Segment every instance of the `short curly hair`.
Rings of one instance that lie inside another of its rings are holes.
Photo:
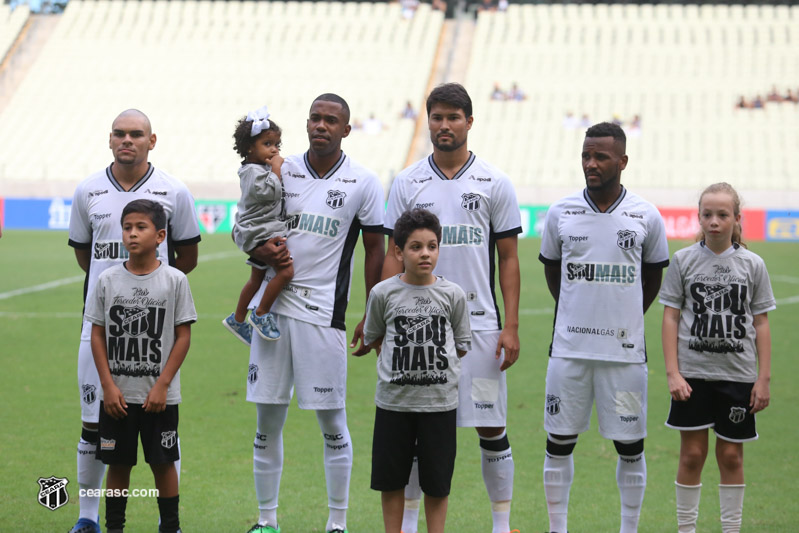
[[[253,121],[244,116],[237,123],[235,131],[233,135],[234,141],[234,149],[242,158],[242,163],[246,160],[249,152],[255,141],[260,136],[251,136],[251,130]],[[267,131],[272,131],[281,134],[282,130],[273,120],[269,119],[270,125],[268,129],[262,131],[261,134]]]
[[[438,242],[441,242],[442,236],[442,229],[438,217],[427,209],[416,208],[405,212],[396,220],[393,232],[394,243],[401,249],[404,249],[408,238],[415,230],[422,229],[430,229],[436,236]]]

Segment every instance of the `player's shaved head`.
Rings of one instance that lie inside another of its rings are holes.
[[[347,103],[343,98],[336,94],[332,93],[325,93],[319,96],[312,101],[312,105],[318,101],[324,101],[336,103],[340,104],[344,113],[343,117],[345,124],[348,124],[350,119],[350,109]]]
[[[144,113],[137,109],[132,108],[123,111],[115,118],[112,124],[112,130],[114,129],[119,119],[124,118],[138,118],[143,120],[144,125],[145,135],[149,136],[152,132],[151,124],[149,119]]]
[[[586,138],[590,138],[613,137],[615,147],[620,151],[619,155],[624,155],[626,152],[626,135],[621,127],[616,124],[605,122],[601,122],[588,128],[585,134]]]

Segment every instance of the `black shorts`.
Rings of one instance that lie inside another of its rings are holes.
[[[444,497],[449,496],[456,454],[456,410],[426,413],[389,411],[377,407],[376,412],[373,441],[372,460],[371,489],[382,491],[393,491],[403,489],[408,482],[415,454],[418,458],[420,486],[425,494],[434,497]]]
[[[726,381],[710,381],[688,377],[687,382],[692,388],[691,397],[686,401],[671,401],[671,406],[666,425],[672,428],[682,430],[695,430],[713,428],[717,437],[733,442],[742,442],[758,439],[755,424],[755,415],[750,412],[750,399],[753,383],[746,383]]]
[[[145,460],[148,464],[162,464],[175,462],[180,458],[178,447],[178,405],[167,405],[165,411],[158,413],[146,413],[141,404],[128,404],[126,417],[117,420],[105,413],[104,406],[101,401],[99,423],[99,441],[97,447],[97,456],[104,464],[137,465],[137,447],[140,434]]]

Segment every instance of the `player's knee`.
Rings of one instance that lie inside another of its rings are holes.
[[[622,441],[614,440],[613,442],[618,454],[624,456],[632,456],[639,455],[644,452],[644,439],[640,439],[635,441]]]
[[[735,471],[741,469],[743,466],[743,447],[734,443],[725,443],[725,445],[718,446],[716,454],[718,463],[720,468],[727,471]]]
[[[503,432],[499,438],[486,439],[481,437],[480,440],[480,447],[486,451],[495,452],[502,452],[510,448],[509,440],[507,436],[508,435]]]
[[[707,453],[707,449],[700,446],[692,446],[682,444],[680,451],[680,465],[684,468],[692,470],[701,469],[705,461]]]
[[[567,456],[572,454],[577,442],[578,435],[561,435],[549,434],[546,443],[546,453],[552,456]]]

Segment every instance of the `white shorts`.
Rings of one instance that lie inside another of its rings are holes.
[[[78,381],[81,409],[81,420],[88,423],[99,423],[99,411],[102,398],[102,389],[93,356],[90,342],[92,323],[84,321],[82,327],[78,358]]]
[[[276,341],[266,341],[256,334],[252,335],[252,340],[247,378],[247,401],[266,404],[289,404],[296,386],[298,405],[301,409],[315,410],[326,409],[340,409],[345,408],[347,367],[347,348],[345,331],[330,327],[320,326],[288,317],[284,315],[273,314],[282,337]]]
[[[646,435],[647,393],[647,367],[645,363],[624,363],[578,359],[551,357],[548,364],[546,382],[545,429],[548,433],[558,435],[575,435],[589,430],[592,406],[595,399],[600,434],[607,439],[624,441],[643,439]]]
[[[504,358],[504,350],[498,360],[495,356],[500,330],[492,331],[472,331],[472,348],[461,360],[461,372],[459,382],[459,404],[457,410],[457,426],[462,427],[505,427],[507,410],[507,389],[505,372],[499,371]]]

